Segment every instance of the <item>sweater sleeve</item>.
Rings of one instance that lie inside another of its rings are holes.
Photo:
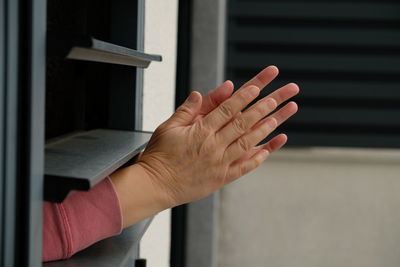
[[[119,234],[122,230],[122,214],[120,204],[114,186],[108,177],[87,192],[76,192],[68,197],[61,203],[56,203],[44,202],[43,239],[43,261],[49,261],[69,258],[75,253],[85,248],[102,239]]]

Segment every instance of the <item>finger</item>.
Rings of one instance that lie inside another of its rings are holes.
[[[200,115],[205,115],[217,107],[224,101],[229,98],[232,94],[234,87],[233,83],[228,80],[213,90],[207,93],[203,98],[202,106],[201,107],[200,111]]]
[[[245,133],[249,129],[248,126],[252,127],[252,129],[256,128],[260,125],[264,123],[266,119],[262,120],[258,122],[260,119],[267,115],[267,113],[262,114],[262,106],[258,106],[263,102],[272,97],[277,97],[277,105],[279,105],[283,102],[287,100],[295,95],[299,93],[299,88],[295,83],[291,83],[284,86],[267,96],[245,111],[242,116],[233,121],[226,127],[221,130],[218,134],[223,142],[231,142]],[[296,103],[290,102],[282,108],[270,116],[276,119],[279,125],[297,112],[298,108]]]
[[[300,90],[297,84],[293,83],[290,83],[276,90],[264,98],[272,98],[276,100],[278,104],[279,105],[291,98],[299,93]]]
[[[254,105],[243,112],[241,116],[239,116],[224,127],[216,134],[216,138],[226,145],[228,145],[238,138],[244,134],[259,121],[274,110],[278,106],[275,100],[271,98],[267,98],[259,101]]]
[[[262,145],[261,144],[262,148],[267,150],[271,153],[275,152],[281,148],[285,145],[288,139],[287,135],[283,134],[279,134],[266,143],[267,144]]]
[[[277,124],[276,120],[273,118],[269,118],[271,119],[265,121],[265,122],[255,129],[239,138],[233,143],[226,148],[224,155],[224,162],[231,163],[240,158],[245,154],[249,152],[252,148],[264,139],[276,128]]]
[[[242,112],[238,112],[234,117],[233,115],[233,118],[222,127],[224,127],[231,122],[236,119],[240,116],[241,116]]]
[[[296,113],[297,113],[298,109],[298,107],[296,103],[294,102],[290,102],[273,114],[270,116],[276,119],[278,123],[278,125],[280,125]]]
[[[260,146],[254,147],[249,151],[241,157],[232,163],[233,164],[241,162],[249,159],[257,153],[262,149],[263,149],[263,147],[261,144]]]
[[[254,86],[250,86],[239,90],[239,92],[234,94],[233,96],[226,100],[216,108],[204,117],[204,125],[216,131],[218,130],[227,123],[239,112],[244,108],[259,95],[260,91],[258,87]]]
[[[167,124],[171,126],[181,126],[190,124],[193,120],[198,114],[201,106],[202,100],[201,94],[199,92],[193,91],[189,96],[183,104],[179,107],[178,108],[172,116],[168,119]]]
[[[231,182],[246,174],[259,166],[268,158],[269,154],[268,150],[262,149],[259,151],[249,159],[238,163],[232,164],[229,169],[227,173],[227,178],[225,182],[226,184]]]
[[[284,134],[279,134],[266,143],[252,148],[252,149],[240,158],[232,163],[233,164],[239,164],[239,163],[249,159],[257,153],[262,149],[265,149],[272,153],[280,149],[287,141],[287,136]]]
[[[290,83],[278,89],[262,99],[265,99],[272,98],[276,100],[278,106],[292,97],[298,94],[300,90],[298,86],[294,83]],[[297,104],[293,102],[292,104],[288,105],[286,105],[284,109],[279,111],[275,113],[277,117],[275,117],[278,121],[278,125],[279,125],[286,119],[284,119],[287,115],[287,113],[291,113],[292,112],[289,117],[295,113],[297,112]]]
[[[278,68],[275,66],[268,66],[260,72],[250,80],[240,87],[243,88],[250,86],[257,86],[261,90],[273,80],[278,76],[279,72]]]
[[[298,111],[298,107],[296,103],[294,102],[289,102],[284,106],[274,113],[266,118],[260,121],[252,127],[255,128],[262,124],[269,118],[275,118],[277,122],[278,126],[280,125],[293,115]]]

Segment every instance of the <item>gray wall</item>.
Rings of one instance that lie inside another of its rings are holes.
[[[378,266],[391,267],[400,266],[400,151],[325,149],[310,149],[298,150],[288,149],[274,155],[261,167],[235,183],[225,188],[221,193],[219,255],[219,267],[265,266],[284,267],[335,267],[339,266],[358,267]]]
[[[191,82],[190,86],[192,90],[196,90],[205,95],[209,90],[213,89],[223,82],[224,76],[225,50],[225,36],[226,0],[193,0],[192,28],[191,45],[191,60],[190,73]],[[191,203],[187,207],[186,238],[186,252],[185,263],[187,267],[216,267],[218,260],[218,235],[219,193],[217,192],[204,199]]]

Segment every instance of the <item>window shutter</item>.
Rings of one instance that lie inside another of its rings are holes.
[[[400,147],[400,1],[373,1],[363,0],[343,1],[311,0],[307,1],[281,0],[252,1],[230,0],[228,8],[228,34],[227,77],[233,80],[237,87],[267,65],[277,65],[280,69],[280,76],[262,95],[288,82],[297,82],[301,88],[301,94],[295,98],[300,107],[299,113],[278,131],[289,134],[289,146],[342,146],[365,147]]]
[[[142,86],[143,68],[148,67],[151,61],[161,61],[161,56],[144,53],[142,45],[144,35],[142,31],[143,23],[144,4],[143,0],[130,1],[120,0],[61,0],[49,2],[47,8],[47,50],[46,89],[46,130],[44,196],[47,201],[61,202],[74,190],[88,190],[116,170],[131,160],[149,140],[151,133],[141,132],[142,110]]]

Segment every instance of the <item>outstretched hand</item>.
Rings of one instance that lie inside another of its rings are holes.
[[[159,126],[154,133],[148,145],[137,164],[144,170],[153,185],[164,196],[165,206],[170,207],[202,198],[259,166],[273,152],[277,150],[285,144],[287,137],[282,134],[277,136],[267,143],[261,146],[255,146],[297,111],[297,105],[292,101],[272,114],[278,106],[299,92],[299,88],[294,84],[288,84],[273,92],[242,112],[241,111],[259,95],[260,91],[278,75],[278,69],[272,65],[264,70],[244,85],[231,96],[233,89],[232,83],[228,81],[203,98],[198,92],[192,92],[188,98],[169,119]]]
[[[278,75],[278,68],[271,66],[266,68],[239,89],[232,95],[233,85],[229,80],[203,97],[198,92],[193,92],[171,117],[156,129],[147,147],[140,157],[137,163],[117,171],[110,176],[115,187],[121,206],[123,222],[123,226],[126,227],[168,208],[202,198],[259,166],[270,154],[283,146],[287,139],[286,135],[280,134],[261,146],[256,145],[261,141],[297,111],[297,105],[293,102],[288,103],[275,112],[277,107],[298,93],[300,88],[294,84],[288,84],[271,93],[244,111],[241,111],[258,96],[261,90]]]

